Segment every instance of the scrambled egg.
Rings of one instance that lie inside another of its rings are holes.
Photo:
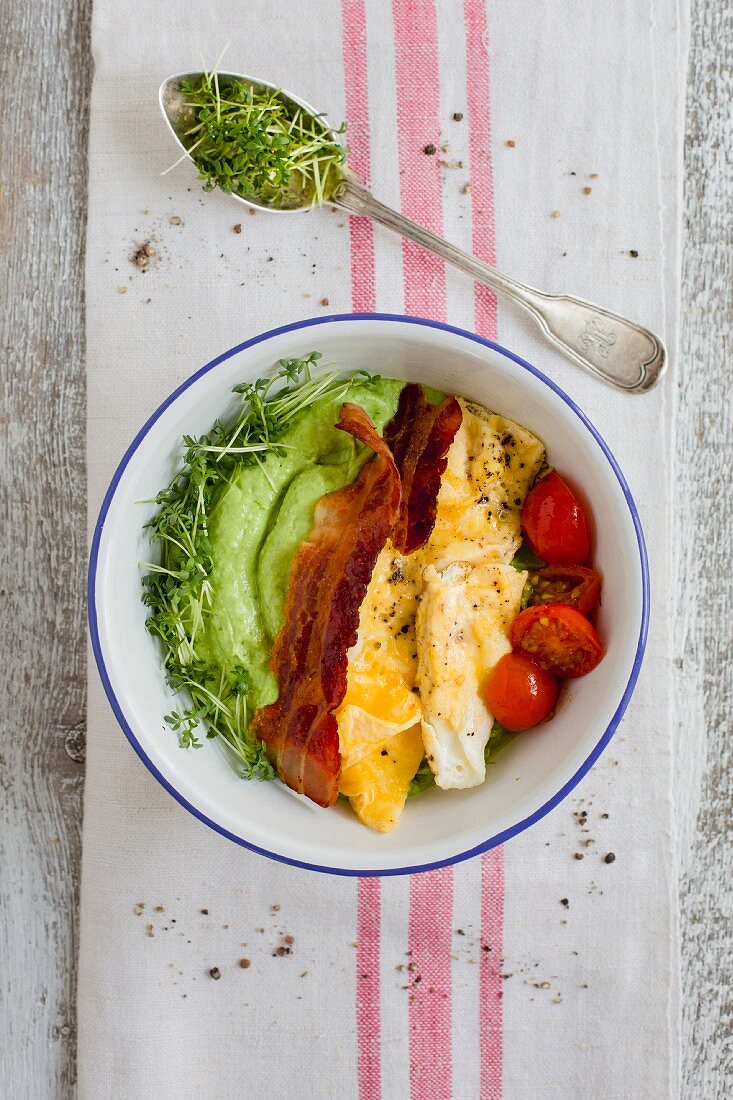
[[[442,479],[435,525],[429,541],[422,552],[434,563],[493,561],[508,564],[521,543],[520,522],[521,506],[545,458],[544,447],[538,439],[524,428],[476,404],[461,400],[463,420],[449,451],[447,468]]]
[[[422,708],[422,732],[426,755],[438,785],[443,788],[464,788],[482,783],[485,778],[484,752],[494,720],[479,693],[488,673],[511,648],[507,635],[509,627],[519,608],[526,575],[511,566],[489,562],[477,564],[458,562],[439,570],[430,564],[423,572],[424,588],[416,622],[418,660],[416,677],[419,685]]]
[[[402,812],[412,778],[425,754],[441,788],[472,787],[485,779],[484,751],[494,720],[480,696],[481,686],[500,657],[509,650],[508,629],[518,611],[526,575],[509,565],[521,542],[520,513],[523,501],[546,457],[542,443],[526,429],[475,404],[461,401],[464,419],[449,451],[447,468],[442,480],[434,530],[425,547],[406,558],[388,543],[380,554],[360,612],[358,639],[349,656],[347,696],[336,712],[342,757],[340,792],[348,797],[363,823],[382,832],[392,828]]]
[[[370,584],[360,609],[358,641],[349,654],[346,697],[336,712],[342,760],[340,792],[350,797],[354,809],[364,823],[382,832],[391,829],[401,815],[409,786],[424,754],[420,725],[421,705],[415,685],[416,663],[415,621],[420,583],[419,574],[408,565],[408,560],[387,543],[377,560]]]

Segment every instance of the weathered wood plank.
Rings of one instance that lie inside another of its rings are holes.
[[[677,448],[680,479],[678,528],[683,556],[679,597],[690,602],[684,658],[702,667],[707,735],[707,751],[693,848],[682,852],[681,901],[683,968],[683,1097],[709,1100],[733,1095],[733,965],[731,843],[733,832],[733,658],[731,648],[733,613],[733,573],[729,565],[733,548],[733,409],[731,364],[733,360],[733,170],[733,9],[727,0],[706,0],[694,4],[686,137],[686,225],[683,279],[683,321],[680,378],[681,383]],[[679,769],[686,769],[685,746],[694,746],[699,731],[682,730]]]
[[[0,1093],[19,1100],[71,1095],[75,1076],[75,966],[82,793],[85,680],[85,413],[83,283],[87,124],[91,69],[89,46],[90,0],[36,0],[31,5],[6,2],[1,5],[0,87],[2,91],[3,154],[0,158],[0,239],[3,243],[0,285],[2,327],[0,465],[1,536],[0,567],[3,612],[0,631]]]

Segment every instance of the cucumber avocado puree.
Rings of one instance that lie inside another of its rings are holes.
[[[230,675],[233,669],[244,668],[248,674],[247,704],[253,708],[275,701],[279,688],[269,665],[273,640],[282,626],[290,567],[299,543],[307,538],[312,527],[314,507],[320,497],[353,481],[371,452],[352,437],[334,428],[344,397],[327,395],[305,408],[277,440],[286,450],[267,456],[266,464],[242,466],[216,503],[209,518],[209,533],[213,566],[210,576],[212,599],[198,653],[211,668],[213,678]],[[352,387],[346,399],[365,408],[380,434],[394,413],[403,381],[377,379]]]

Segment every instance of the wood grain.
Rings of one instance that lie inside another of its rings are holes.
[[[689,601],[684,660],[702,670],[707,744],[694,843],[682,856],[684,870],[680,879],[683,970],[683,1097],[710,1100],[733,1096],[733,886],[731,840],[733,836],[733,655],[731,644],[733,613],[733,572],[729,566],[733,547],[733,371],[733,117],[731,106],[733,75],[733,9],[727,0],[708,0],[694,5],[687,112],[685,234],[679,420],[677,445],[682,556],[679,593]],[[678,759],[682,774],[701,731],[682,729]]]
[[[75,968],[83,755],[85,678],[83,601],[85,562],[83,263],[87,124],[91,69],[89,46],[90,0],[34,0],[33,5],[4,2],[0,8],[4,37],[0,65],[4,136],[0,173],[0,235],[5,249],[0,274],[2,344],[0,585],[4,608],[0,629],[0,1094],[35,1099],[72,1095],[75,1076]],[[727,0],[702,0],[694,4],[686,142],[686,233],[679,408],[680,531],[685,532],[679,591],[691,594],[684,658],[703,672],[708,739],[695,836],[681,878],[683,954],[683,1097],[725,1097],[733,1093],[733,1006],[731,1002],[733,881],[730,874],[733,790],[731,709],[733,682],[729,624],[733,619],[733,507],[730,481],[733,248],[733,129],[730,109],[733,66],[733,13]],[[30,73],[40,76],[40,95],[17,94]]]
[[[0,158],[0,202],[2,354],[0,492],[2,526],[0,568],[3,613],[0,622],[0,1026],[0,1095],[19,1100],[71,1095],[75,1076],[75,964],[82,799],[85,684],[85,397],[82,287],[86,182],[86,146],[91,67],[89,48],[90,2],[36,0],[31,4],[4,2],[1,6],[0,88],[3,108],[3,154]]]

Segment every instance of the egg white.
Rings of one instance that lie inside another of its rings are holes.
[[[493,724],[493,717],[482,697],[482,690],[493,667],[511,648],[508,638],[508,629],[519,607],[527,574],[508,565],[485,562],[476,564],[459,561],[440,569],[430,565],[423,572],[424,585],[416,621],[418,664],[416,678],[422,706],[422,729],[426,755],[439,787],[446,789],[472,787],[485,780],[484,752]]]

